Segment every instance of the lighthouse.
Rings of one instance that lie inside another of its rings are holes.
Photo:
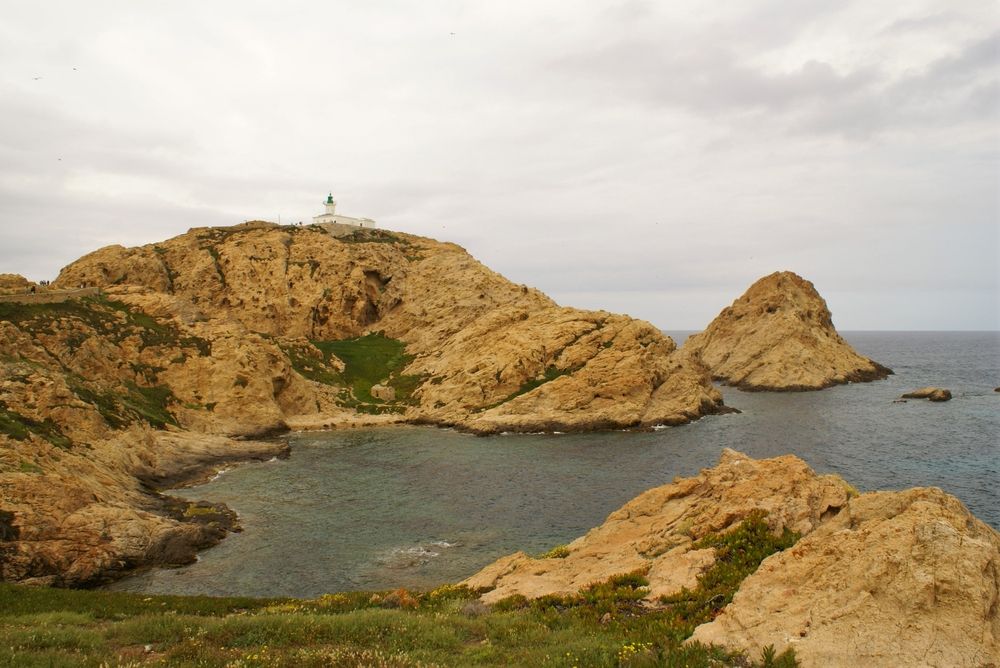
[[[366,228],[375,228],[375,222],[369,218],[359,218],[341,215],[336,213],[336,209],[337,203],[330,192],[323,203],[325,207],[325,212],[313,217],[313,224],[335,224]]]

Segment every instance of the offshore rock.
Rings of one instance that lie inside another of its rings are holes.
[[[755,460],[726,448],[717,466],[700,471],[699,475],[646,491],[609,516],[603,524],[569,544],[565,558],[532,558],[521,552],[502,558],[463,582],[471,588],[492,588],[481,599],[489,604],[517,593],[531,599],[550,594],[572,594],[592,583],[604,581],[613,576],[640,570],[646,572],[651,586],[647,599],[653,604],[660,596],[674,594],[684,587],[693,588],[699,575],[715,562],[714,549],[694,549],[692,544],[709,534],[734,528],[755,511],[765,511],[770,528],[777,534],[786,528],[806,534],[847,504],[851,489],[838,476],[816,474],[800,459],[791,455],[765,460]]]
[[[1000,534],[971,515],[960,501],[936,488],[917,488],[899,492],[873,492],[853,498],[845,508],[791,548],[767,558],[755,573],[744,580],[732,603],[712,622],[698,627],[690,640],[757,652],[771,644],[780,652],[791,646],[802,666],[847,667],[866,665],[972,667],[1000,665]]]
[[[932,402],[944,402],[952,399],[952,394],[950,390],[936,387],[924,387],[902,395],[903,399],[927,399]]]
[[[792,272],[776,272],[757,281],[739,298],[721,312],[703,332],[688,338],[682,350],[706,366],[715,379],[744,390],[794,391],[823,389],[832,385],[883,379],[893,371],[857,353],[836,332],[829,309],[812,284]]]

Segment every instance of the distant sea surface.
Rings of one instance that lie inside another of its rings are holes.
[[[175,492],[182,497],[224,502],[239,512],[245,530],[207,551],[190,567],[148,570],[111,585],[110,589],[160,593],[311,597],[342,590],[432,587],[465,578],[495,559],[519,549],[536,554],[580,536],[638,493],[716,464],[723,447],[733,448],[758,458],[794,453],[821,473],[838,473],[862,491],[935,485],[958,497],[982,520],[1000,529],[1000,392],[1000,332],[853,332],[842,334],[857,350],[896,371],[888,380],[804,393],[747,393],[723,387],[726,403],[743,413],[708,417],[689,425],[650,432],[474,437],[448,430],[408,427],[304,433],[289,436],[293,455],[287,460],[239,466],[207,484]],[[893,403],[902,393],[928,384],[952,389],[954,400],[938,404],[915,400]],[[688,333],[670,332],[680,344]]]

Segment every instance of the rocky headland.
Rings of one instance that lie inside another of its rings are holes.
[[[743,390],[776,391],[818,390],[839,384],[877,380],[892,374],[891,370],[857,353],[836,333],[827,304],[810,282],[791,272],[777,272],[760,279],[715,318],[703,332],[692,336],[684,343],[683,352],[698,360],[709,369],[714,379]]]
[[[1000,534],[971,515],[960,501],[936,488],[859,494],[838,476],[819,476],[794,455],[759,461],[727,449],[716,467],[645,492],[610,515],[605,523],[548,556],[535,558],[519,552],[499,560],[464,582],[470,587],[487,589],[481,600],[490,604],[515,596],[534,598],[572,594],[592,584],[627,574],[642,573],[649,583],[644,602],[651,607],[678,605],[718,560],[719,548],[705,545],[712,536],[731,534],[747,519],[762,518],[773,535],[791,535],[792,546],[767,558],[740,585],[731,603],[720,598],[716,618],[697,627],[690,640],[723,645],[759,657],[764,647],[793,648],[801,666],[987,666],[1000,661]],[[736,550],[752,550],[749,543],[736,545]]]
[[[328,226],[283,226],[259,222],[227,228],[200,228],[163,242],[134,249],[111,245],[66,266],[56,281],[35,294],[2,298],[0,307],[0,579],[78,585],[96,582],[141,564],[190,562],[196,549],[219,539],[221,522],[206,522],[197,507],[183,508],[155,492],[223,460],[274,457],[282,446],[252,439],[289,430],[403,422],[449,426],[485,435],[504,431],[586,430],[680,424],[726,408],[706,372],[677,351],[673,341],[650,324],[621,315],[561,307],[538,291],[511,282],[489,270],[456,245],[399,233]],[[30,283],[7,275],[2,284],[21,294]]]

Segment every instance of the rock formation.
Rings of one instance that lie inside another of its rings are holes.
[[[522,552],[500,559],[463,583],[488,590],[481,599],[489,604],[517,593],[533,599],[548,594],[568,594],[623,573],[646,570],[650,588],[648,605],[660,605],[659,598],[693,586],[715,558],[713,549],[692,549],[692,543],[703,536],[732,528],[754,511],[764,511],[774,533],[788,527],[804,535],[795,545],[764,560],[757,571],[744,580],[732,601],[714,621],[699,626],[690,640],[719,644],[757,656],[770,644],[780,652],[792,646],[802,666],[987,666],[1000,661],[1000,534],[972,516],[958,500],[935,488],[858,494],[837,476],[818,476],[794,455],[758,461],[727,449],[716,467],[646,492],[610,515],[605,523],[566,546],[564,558],[532,559]]]
[[[779,651],[792,646],[802,667],[878,665],[954,667],[998,665],[1000,655],[1000,534],[973,517],[958,500],[936,488],[918,488],[899,492],[875,492],[855,497],[841,512],[787,550],[769,557],[741,586],[732,603],[713,622],[697,628],[691,640],[757,651],[770,644]]]
[[[201,228],[161,243],[138,248],[106,247],[66,267],[41,301],[0,301],[0,579],[42,578],[61,584],[86,584],[141,563],[190,560],[195,548],[217,540],[226,522],[194,523],[166,499],[152,492],[205,464],[227,459],[271,457],[280,446],[235,440],[288,430],[404,421],[453,426],[478,433],[518,430],[563,430],[679,424],[725,408],[705,372],[676,353],[674,343],[648,323],[613,314],[560,307],[538,291],[510,283],[452,244],[378,230],[347,231],[319,226],[281,226],[258,222],[227,228]],[[18,289],[25,281],[7,275],[2,283]]]
[[[713,549],[692,549],[693,544],[707,535],[733,528],[757,510],[766,512],[769,525],[776,534],[786,528],[806,534],[847,504],[851,489],[837,476],[818,476],[800,459],[791,455],[759,462],[727,448],[717,466],[692,477],[646,491],[610,515],[604,523],[568,545],[565,558],[531,558],[522,551],[499,560],[462,583],[472,588],[490,588],[481,599],[488,604],[517,593],[532,598],[550,594],[572,594],[592,583],[603,581],[613,576],[639,570],[646,571],[651,586],[647,599],[653,603],[661,596],[677,593],[683,587],[693,588],[699,575],[715,561]]]
[[[683,347],[684,352],[699,360],[708,368],[715,379],[744,390],[793,391],[822,389],[833,385],[882,379],[893,372],[889,369],[858,354],[836,333],[827,305],[811,283],[791,272],[778,272],[758,280],[739,298],[721,312],[703,332],[688,338]]]
[[[924,387],[902,395],[902,399],[927,399],[932,402],[943,402],[951,400],[952,394],[950,390],[942,388],[932,387]]]
[[[648,323],[623,316],[560,307],[538,291],[513,284],[480,264],[456,245],[398,233],[367,229],[336,239],[321,226],[303,227],[253,223],[229,228],[197,229],[160,244],[130,249],[114,246],[93,253],[63,269],[55,286],[94,285],[148,313],[177,321],[208,339],[230,332],[241,339],[246,331],[286,350],[292,346],[324,362],[308,341],[342,340],[376,331],[403,342],[412,359],[403,372],[415,380],[407,398],[396,397],[406,413],[399,419],[453,426],[481,433],[518,430],[562,430],[678,424],[721,409],[721,397],[698,368],[676,352],[674,342]],[[307,400],[282,412],[293,420],[310,413]],[[318,374],[304,374],[309,382],[323,384]]]

